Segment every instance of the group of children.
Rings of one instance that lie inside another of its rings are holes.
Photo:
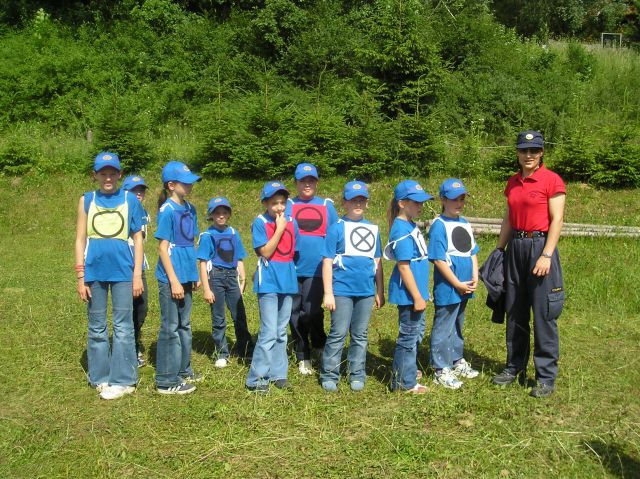
[[[252,245],[258,259],[252,285],[259,304],[260,324],[255,345],[248,330],[243,300],[246,278],[243,260],[246,256],[239,232],[228,224],[232,210],[229,199],[219,196],[208,201],[207,218],[212,225],[200,235],[195,207],[185,199],[200,178],[181,162],[171,161],[162,170],[163,190],[159,199],[155,237],[159,242],[157,272],[161,321],[157,344],[155,383],[160,394],[187,394],[193,392],[203,375],[194,372],[190,364],[192,336],[190,320],[193,290],[202,284],[204,300],[210,304],[216,368],[226,367],[230,356],[226,336],[225,304],[229,310],[235,327],[237,352],[252,359],[245,384],[248,390],[264,394],[271,387],[288,388],[287,324],[290,330],[300,374],[312,375],[311,348],[323,351],[319,379],[324,391],[337,392],[344,344],[350,334],[347,362],[350,388],[355,392],[364,389],[368,326],[373,307],[381,308],[385,302],[381,256],[396,262],[388,287],[389,302],[398,306],[399,328],[392,368],[391,389],[422,395],[428,389],[418,381],[423,376],[417,365],[417,350],[425,332],[424,313],[429,296],[429,261],[434,264],[434,295],[435,311],[430,350],[435,383],[455,390],[462,385],[461,379],[479,375],[463,357],[463,328],[465,305],[476,289],[478,277],[477,248],[469,223],[460,216],[467,193],[460,179],[448,179],[439,187],[442,211],[430,227],[428,247],[415,221],[420,216],[424,202],[433,198],[414,180],[404,180],[397,185],[388,210],[389,242],[382,248],[378,226],[365,219],[369,196],[368,186],[359,180],[346,183],[341,197],[345,215],[340,219],[331,200],[317,197],[318,173],[314,164],[302,163],[295,170],[297,196],[293,199],[285,185],[277,181],[266,182],[260,194],[264,211],[252,223]],[[105,399],[115,399],[135,391],[139,368],[145,365],[139,334],[147,312],[146,259],[143,246],[150,217],[141,205],[147,186],[140,176],[128,176],[119,190],[121,166],[116,154],[102,151],[95,159],[93,176],[99,189],[84,194],[79,201],[75,254],[79,296],[87,303],[89,324],[87,344],[89,383]],[[110,347],[107,326],[107,295],[111,289],[113,339]],[[331,325],[326,335],[323,322],[323,307],[331,312]]]

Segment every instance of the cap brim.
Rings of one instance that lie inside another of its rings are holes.
[[[516,149],[535,148],[544,148],[544,146],[536,143],[528,142],[524,142],[526,143],[521,143],[516,146]]]
[[[185,173],[185,175],[180,177],[182,178],[178,180],[178,181],[182,183],[189,184],[193,184],[193,183],[201,181],[201,177],[190,172],[189,173]]]
[[[418,202],[422,202],[430,200],[434,199],[432,198],[434,197],[424,192],[414,192],[410,194],[409,194],[407,198],[408,199]]]
[[[352,200],[353,198],[360,197],[364,197],[365,199],[369,199],[369,195],[367,193],[359,192],[348,192],[343,195],[344,200]]]

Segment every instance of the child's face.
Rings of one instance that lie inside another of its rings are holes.
[[[187,196],[191,193],[192,188],[193,184],[188,184],[175,181],[168,182],[168,187],[171,192],[176,195],[181,199]]]
[[[145,197],[146,190],[145,186],[140,185],[135,187],[130,190],[136,197],[136,198],[142,203]]]
[[[361,219],[364,215],[365,212],[368,207],[368,200],[363,196],[358,196],[349,200],[343,199],[343,207],[345,208],[347,217],[354,220]]]
[[[280,194],[276,194],[262,202],[267,211],[270,216],[275,217],[280,214],[284,213],[286,206],[287,196]]]
[[[107,166],[94,173],[94,178],[97,182],[99,186],[100,191],[107,194],[114,193],[117,189],[118,180],[121,178],[121,173],[116,169],[112,167]]]
[[[296,187],[299,198],[303,200],[308,200],[314,197],[317,191],[318,179],[312,176],[308,176],[296,181]]]
[[[398,203],[401,212],[403,212],[407,219],[411,220],[421,215],[423,207],[423,203],[408,199],[403,200],[399,200]]]
[[[460,216],[463,209],[466,198],[466,194],[463,194],[454,199],[449,199],[445,197],[441,198],[443,209],[443,214],[448,217],[456,218]]]
[[[225,206],[217,206],[212,212],[210,216],[212,220],[214,225],[219,227],[224,226],[228,223],[227,222],[231,215],[231,212],[229,208]]]

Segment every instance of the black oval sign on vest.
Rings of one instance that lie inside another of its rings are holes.
[[[180,230],[183,237],[188,241],[193,241],[194,239],[193,217],[189,211],[187,211],[181,214],[180,221]]]
[[[280,241],[276,247],[276,251],[282,256],[287,256],[291,254],[294,242],[292,232],[287,228],[284,231]],[[282,243],[290,245],[286,251],[281,249],[280,246]],[[288,236],[283,242],[285,235]]]
[[[125,221],[123,216],[120,211],[114,210],[98,211],[93,217],[92,222],[92,227],[97,235],[103,238],[113,238],[119,235],[123,230],[125,226]],[[120,221],[120,225],[116,232],[111,234],[107,234],[100,231],[96,224],[96,220],[101,216],[110,214],[118,216]]]
[[[458,252],[466,253],[470,251],[472,246],[472,239],[467,230],[467,229],[461,226],[457,226],[452,230],[451,237],[452,241],[455,248]]]
[[[308,207],[303,207],[298,210],[295,216],[299,229],[305,232],[312,232],[320,228],[323,222],[323,217],[319,210],[315,208],[307,206]]]
[[[232,263],[234,259],[235,253],[235,248],[232,239],[227,237],[217,239],[216,252],[219,258],[224,262],[228,263]]]

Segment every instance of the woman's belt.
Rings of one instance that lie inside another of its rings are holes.
[[[513,238],[534,238],[545,237],[547,236],[547,232],[539,231],[531,231],[517,230],[513,230],[512,235]]]

